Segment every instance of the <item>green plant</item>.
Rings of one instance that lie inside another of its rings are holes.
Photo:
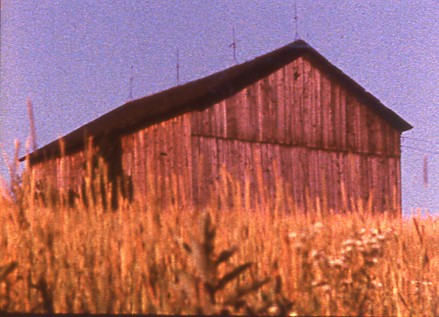
[[[218,269],[221,264],[230,262],[231,257],[237,252],[237,248],[233,247],[222,251],[218,254],[215,251],[215,242],[216,230],[212,223],[210,215],[207,212],[202,219],[202,229],[200,233],[202,239],[200,242],[196,237],[192,237],[190,243],[183,242],[182,247],[188,252],[191,257],[192,269],[190,273],[182,271],[178,275],[178,281],[186,298],[194,307],[195,312],[199,314],[227,314],[231,313],[262,314],[266,314],[273,303],[268,301],[259,305],[250,299],[249,296],[258,292],[262,286],[268,283],[271,279],[267,278],[261,280],[257,279],[249,283],[241,283],[244,279],[244,273],[251,268],[252,263],[248,262],[238,265],[231,265],[229,272],[221,276]],[[231,291],[226,293],[225,290],[228,286],[232,286]]]

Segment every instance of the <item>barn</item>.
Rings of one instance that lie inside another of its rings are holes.
[[[252,60],[202,78],[137,100],[133,100],[27,155],[28,166],[35,179],[63,191],[79,192],[86,176],[87,157],[100,157],[106,168],[106,177],[114,197],[151,201],[163,208],[172,205],[181,208],[272,208],[274,204],[288,210],[308,210],[319,208],[340,212],[357,209],[368,204],[377,212],[401,213],[400,134],[413,127],[331,63],[303,40],[299,40]],[[117,208],[118,199],[113,198],[113,207]]]

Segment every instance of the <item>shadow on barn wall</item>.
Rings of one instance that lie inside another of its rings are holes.
[[[129,202],[133,202],[133,188],[132,177],[128,175],[123,171],[122,162],[122,152],[120,136],[108,134],[93,142],[88,141],[83,151],[84,155],[80,159],[76,158],[76,169],[75,174],[79,175],[79,182],[73,183],[69,182],[69,176],[61,173],[40,175],[29,181],[35,181],[34,186],[29,186],[35,188],[34,198],[45,206],[50,206],[66,204],[70,207],[74,207],[77,203],[81,203],[87,208],[96,205],[101,205],[106,210],[118,210],[121,198]],[[64,154],[57,158],[54,165],[65,166],[69,156]],[[62,145],[60,151],[63,152]]]

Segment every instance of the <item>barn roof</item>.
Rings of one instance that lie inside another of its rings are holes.
[[[357,95],[364,103],[381,116],[392,126],[400,131],[410,130],[412,126],[391,110],[385,106],[376,98],[331,63],[303,40],[298,40],[272,52],[200,79],[159,92],[152,95],[128,102],[77,129],[61,138],[64,142],[66,153],[80,149],[84,144],[85,136],[99,137],[108,134],[121,134],[162,121],[180,114],[190,111],[203,109],[233,95],[248,86],[282,67],[299,57],[305,55],[312,60],[327,73]],[[30,162],[35,163],[53,155],[59,155],[59,139],[58,139],[29,154]],[[22,162],[25,157],[20,158]]]

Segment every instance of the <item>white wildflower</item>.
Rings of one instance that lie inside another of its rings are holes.
[[[314,224],[314,229],[319,230],[323,228],[323,224],[320,222],[318,222]]]
[[[329,292],[331,289],[332,288],[328,285],[326,284],[321,287],[321,288],[323,292]]]
[[[344,254],[342,255],[349,253],[353,250],[352,246],[348,245],[348,246],[342,249],[341,254]]]
[[[297,237],[297,233],[295,232],[290,232],[288,235],[289,238],[291,239],[295,239]]]
[[[350,239],[348,239],[342,242],[343,247],[344,246],[349,246],[354,244],[354,241]]]
[[[433,283],[432,282],[424,281],[426,282],[422,282],[422,284],[427,286],[428,285],[433,285]]]
[[[335,258],[337,259],[333,259],[329,261],[330,266],[335,267],[342,267],[343,265],[343,260],[340,258]]]
[[[376,228],[372,228],[371,230],[371,234],[374,235],[378,235],[379,233],[379,232]]]
[[[373,280],[371,283],[372,287],[377,288],[381,288],[383,287],[382,283],[378,282],[380,281]]]
[[[383,235],[381,234],[377,236],[377,239],[382,242],[383,241],[387,238]]]
[[[268,312],[271,314],[278,314],[279,312],[279,310],[277,306],[272,306],[268,308]]]

